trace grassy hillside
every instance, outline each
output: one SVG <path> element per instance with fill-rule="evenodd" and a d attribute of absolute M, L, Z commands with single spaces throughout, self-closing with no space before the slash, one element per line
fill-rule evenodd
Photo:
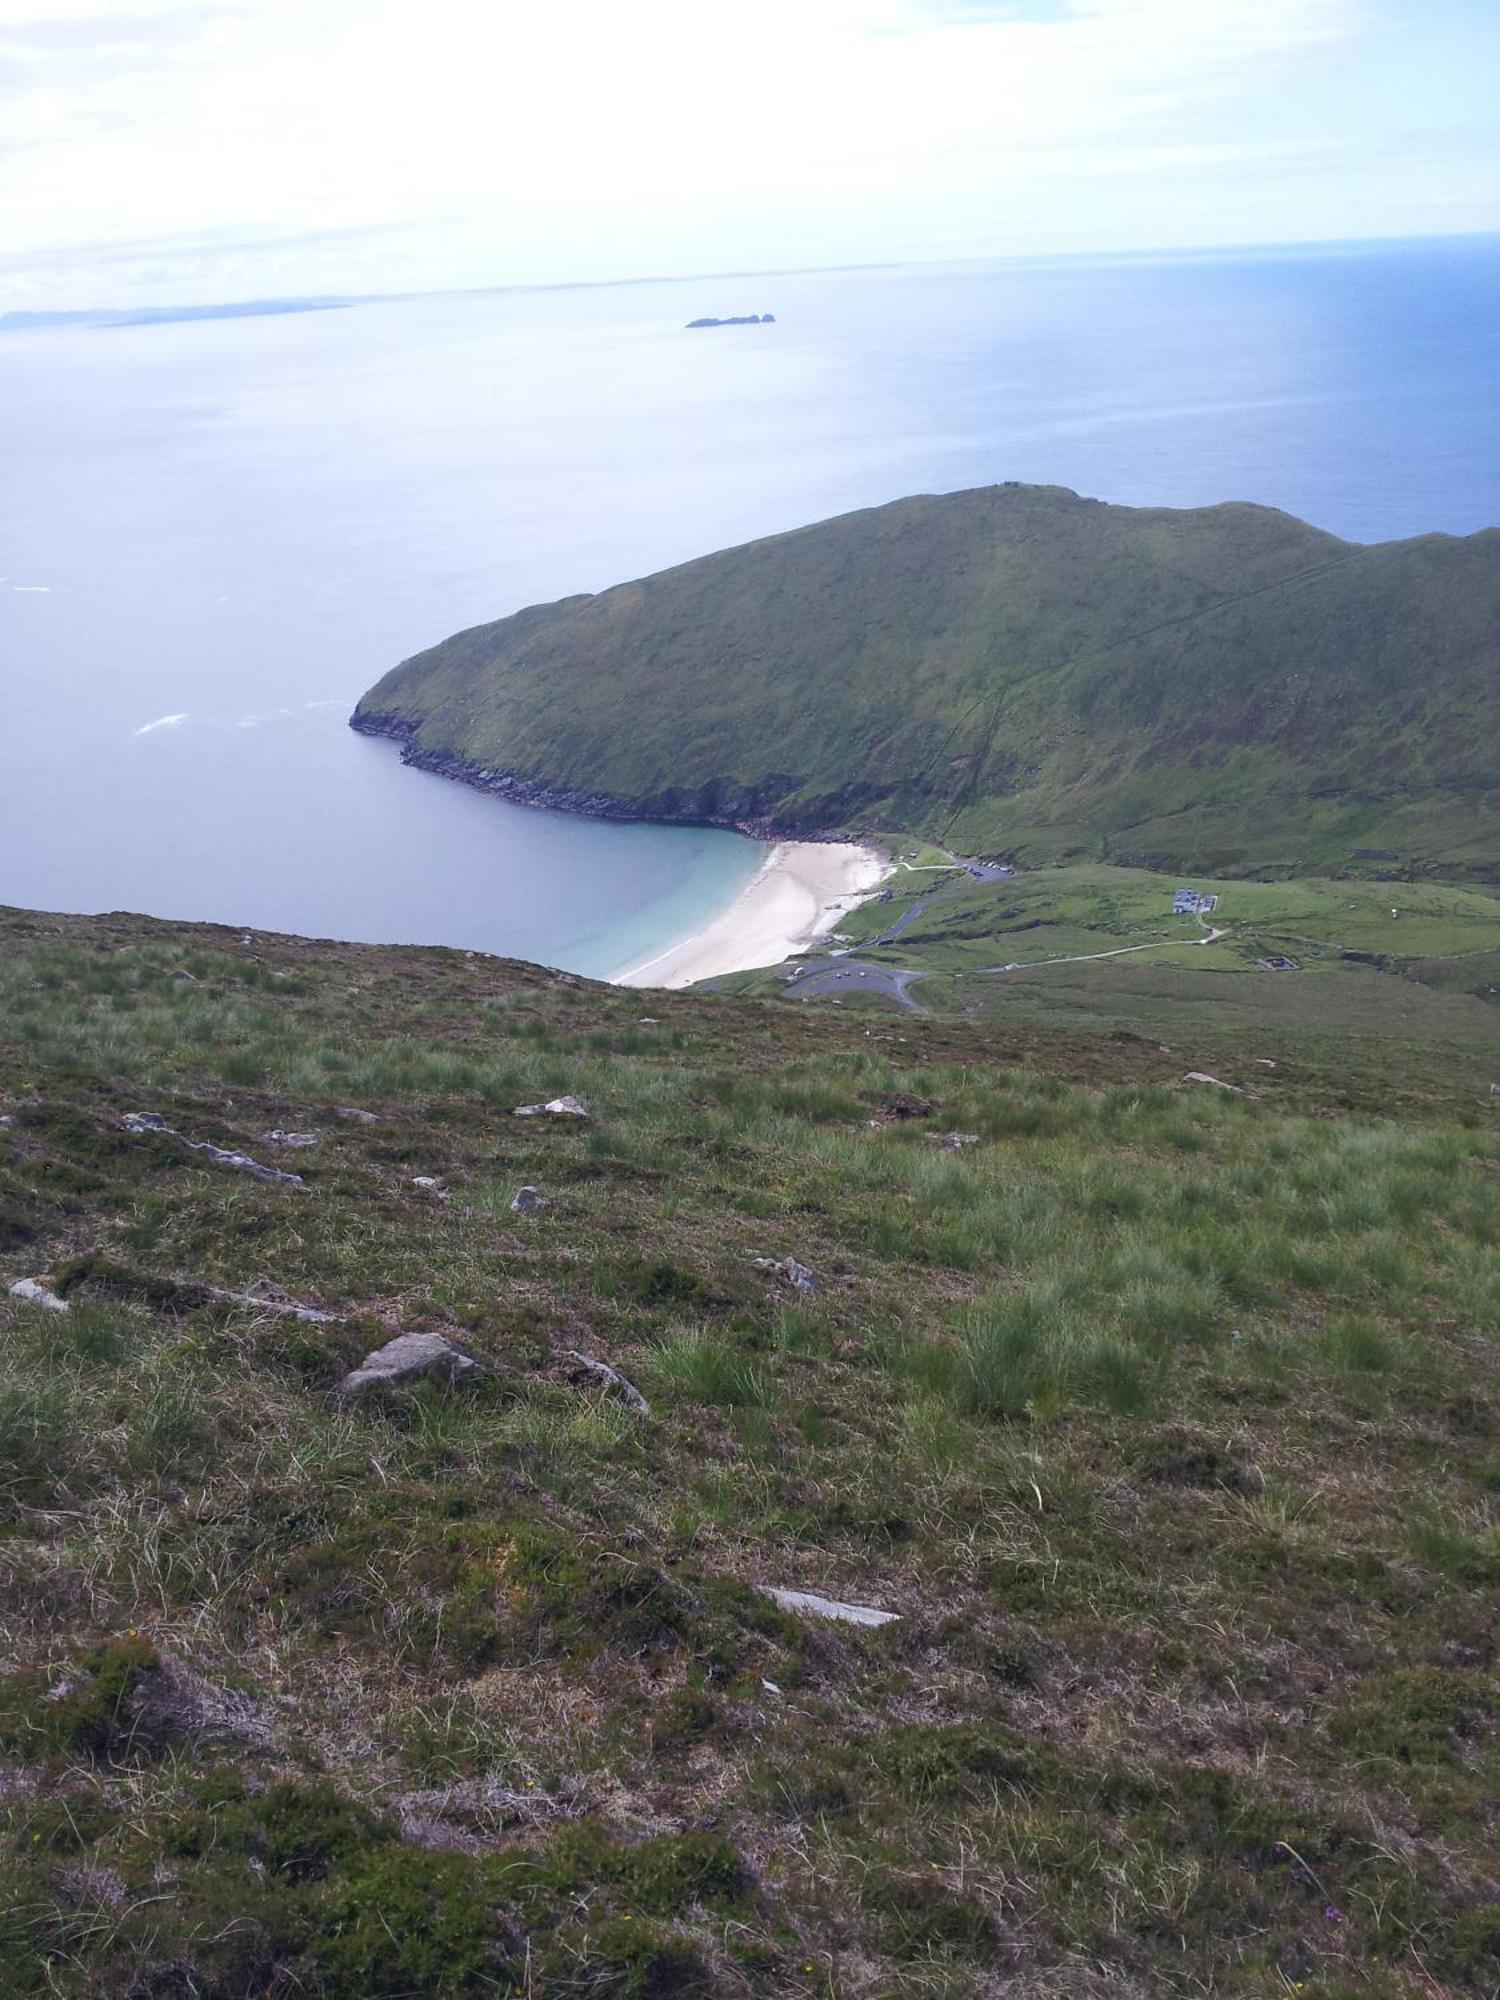
<path fill-rule="evenodd" d="M 1275 511 L 1241 504 L 1180 512 L 1107 506 L 1058 488 L 1005 486 L 894 503 L 718 554 L 594 596 L 565 599 L 459 635 L 392 670 L 360 703 L 355 725 L 399 736 L 418 761 L 512 790 L 635 815 L 753 822 L 770 829 L 918 830 L 972 852 L 1245 870 L 1337 871 L 1362 849 L 1383 850 L 1399 868 L 1496 876 L 1500 858 L 1500 531 L 1357 548 Z"/>
<path fill-rule="evenodd" d="M 626 992 L 458 952 L 331 946 L 197 926 L 0 914 L 0 1274 L 46 1282 L 67 1314 L 0 1296 L 0 1984 L 15 1996 L 799 1996 L 801 2000 L 1144 2000 L 1162 1994 L 1425 2000 L 1500 1992 L 1498 1844 L 1500 1131 L 1480 1072 L 1377 1038 L 1283 1035 L 1268 1069 L 1230 1023 L 1158 1039 Z M 368 1349 L 415 1330 L 441 1332 L 490 1371 L 475 1388 L 418 1385 L 349 1407 L 332 1390 Z M 900 1614 L 874 1631 L 778 1610 L 760 1585 L 806 1589 Z M 1069 923 L 1145 921 L 1108 880 L 1075 884 Z M 605 1391 L 577 1354 L 612 1363 L 646 1396 L 645 1415 Z M 187 1142 L 295 1171 L 303 1184 L 259 1181 Z M 516 1118 L 515 1108 L 568 1091 L 589 1119 Z M 792 1254 L 818 1276 L 808 1294 L 754 1263 Z M 1182 1082 L 1189 1068 L 1235 1076 L 1243 1096 Z M 548 1205 L 513 1213 L 523 1183 Z"/>
<path fill-rule="evenodd" d="M 1143 1014 L 1164 1030 L 1184 992 L 1203 996 L 1199 1025 L 1241 1023 L 1272 1030 L 1426 1042 L 1433 1058 L 1450 1061 L 1458 1049 L 1492 1060 L 1500 1048 L 1500 900 L 1491 892 L 1435 884 L 1316 878 L 1267 882 L 1199 875 L 1193 886 L 1218 900 L 1210 917 L 1172 914 L 1179 878 L 1096 863 L 1051 867 L 978 882 L 962 869 L 898 864 L 884 891 L 842 919 L 835 941 L 858 965 L 916 971 L 921 981 L 909 989 L 925 1011 L 1007 1015 L 1021 994 L 1047 995 L 1085 971 L 1123 994 L 1133 985 L 1149 996 Z M 712 980 L 714 990 L 772 995 L 783 990 L 785 972 L 820 959 Z M 1401 1069 L 1423 1065 L 1420 1052 L 1403 1047 Z"/>

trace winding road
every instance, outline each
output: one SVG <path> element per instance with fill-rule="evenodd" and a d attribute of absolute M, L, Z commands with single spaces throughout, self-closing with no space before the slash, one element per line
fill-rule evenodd
<path fill-rule="evenodd" d="M 925 1014 L 910 989 L 927 975 L 924 970 L 883 966 L 848 957 L 822 958 L 798 970 L 783 986 L 782 998 L 812 999 L 875 996 L 891 1000 L 907 1012 Z M 978 968 L 970 976 L 991 976 L 1055 965 L 1094 962 L 1186 942 L 1196 946 L 1209 946 L 1227 933 L 1224 927 L 1205 926 L 1203 935 L 1192 940 L 1163 939 L 1133 946 L 1111 948 L 1096 953 L 1078 954 Z M 894 938 L 903 924 L 899 922 L 872 942 L 878 946 Z M 916 914 L 921 904 L 904 913 L 904 921 Z"/>

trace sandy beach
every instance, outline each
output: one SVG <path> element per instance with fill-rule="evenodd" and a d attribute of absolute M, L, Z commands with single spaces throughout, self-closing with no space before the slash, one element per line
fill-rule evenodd
<path fill-rule="evenodd" d="M 726 911 L 703 930 L 656 955 L 613 975 L 614 983 L 639 987 L 678 988 L 718 975 L 772 965 L 798 953 L 837 926 L 841 917 L 868 897 L 892 871 L 886 858 L 874 849 L 852 844 L 783 841 L 771 848 L 762 867 Z"/>

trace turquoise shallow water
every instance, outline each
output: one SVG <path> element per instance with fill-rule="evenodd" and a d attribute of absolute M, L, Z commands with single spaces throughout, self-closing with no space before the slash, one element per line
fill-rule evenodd
<path fill-rule="evenodd" d="M 355 737 L 343 722 L 356 697 L 395 660 L 465 625 L 859 505 L 1006 478 L 1055 481 L 1125 503 L 1270 502 L 1358 540 L 1500 523 L 1500 242 L 1474 241 L 1136 262 L 982 265 L 429 299 L 292 317 L 0 336 L 0 681 L 7 749 L 0 781 L 0 900 L 65 909 L 125 908 L 351 938 L 452 942 L 605 973 L 664 948 L 725 906 L 759 864 L 760 850 L 728 833 L 599 824 L 520 809 L 402 768 L 390 747 Z M 684 332 L 698 314 L 765 310 L 777 325 Z"/>

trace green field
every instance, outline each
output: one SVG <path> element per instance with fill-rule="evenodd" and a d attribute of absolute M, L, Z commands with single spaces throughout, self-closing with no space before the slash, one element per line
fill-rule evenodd
<path fill-rule="evenodd" d="M 1434 1062 L 1451 1049 L 1471 1069 L 1500 1062 L 1500 900 L 1486 892 L 1433 884 L 1320 879 L 1275 882 L 1163 875 L 1099 865 L 1029 870 L 997 881 L 975 882 L 960 870 L 937 875 L 899 862 L 886 890 L 844 920 L 836 941 L 863 965 L 915 968 L 927 976 L 911 991 L 924 1010 L 982 1018 L 1135 1027 L 1167 1038 L 1185 1030 L 1223 1040 L 1231 1030 L 1423 1045 Z M 783 991 L 782 967 L 711 982 L 717 989 L 773 995 Z M 1219 898 L 1211 917 L 1172 915 L 1173 894 L 1182 885 Z M 1263 960 L 1290 959 L 1296 969 L 1267 970 Z"/>
<path fill-rule="evenodd" d="M 327 945 L 193 925 L 0 913 L 0 1269 L 61 1293 L 67 1315 L 0 1299 L 0 1989 L 20 2000 L 792 1995 L 796 2000 L 1157 1999 L 1435 2000 L 1499 1992 L 1500 1110 L 1475 1047 L 1341 1027 L 1329 1011 L 1343 988 L 1496 1020 L 1473 996 L 1334 962 L 1281 981 L 1310 1012 L 1249 1040 L 1231 1002 L 1172 1001 L 1202 985 L 1249 993 L 1273 977 L 1126 960 L 1152 988 L 1150 1034 L 1110 1022 L 1094 965 L 1013 975 L 1004 1013 L 919 1017 L 610 988 L 462 952 Z M 957 892 L 933 905 L 934 952 L 983 952 L 988 937 L 1142 938 L 1162 922 L 1156 883 L 1081 869 Z M 1255 886 L 1234 951 L 1272 935 L 1384 947 L 1378 905 L 1341 885 Z M 418 1385 L 348 1408 L 330 1392 L 366 1351 L 409 1329 L 441 1332 L 490 1371 L 473 1389 Z M 1423 952 L 1468 948 L 1487 924 L 1483 898 L 1401 895 Z M 760 1593 L 774 1583 L 899 1613 L 879 1631 L 788 1615 Z M 125 1120 L 135 1115 L 304 1177 L 270 1185 Z M 649 1401 L 643 1416 L 578 1367 L 577 1351 L 614 1364 Z M 589 1119 L 517 1119 L 516 1106 L 577 1092 Z M 972 939 L 958 929 L 1003 898 L 1032 914 Z M 792 1254 L 818 1276 L 805 1294 L 754 1263 Z M 1182 1081 L 1233 1066 L 1243 1096 Z M 513 1214 L 523 1183 L 548 1205 Z"/>

